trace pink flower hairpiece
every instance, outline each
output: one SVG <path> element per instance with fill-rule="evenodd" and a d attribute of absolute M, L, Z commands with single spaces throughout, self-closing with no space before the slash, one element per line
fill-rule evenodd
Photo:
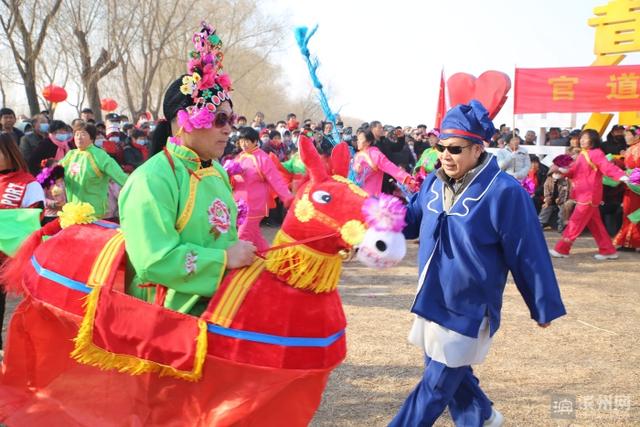
<path fill-rule="evenodd" d="M 190 107 L 186 110 L 179 110 L 177 116 L 177 124 L 181 127 L 188 133 L 192 132 L 195 129 L 211 128 L 216 115 L 205 107 L 200 108 L 194 107 Z"/>
<path fill-rule="evenodd" d="M 386 194 L 382 194 L 378 197 L 370 197 L 365 202 L 362 209 L 367 226 L 379 231 L 384 231 L 401 232 L 406 224 L 405 221 L 406 207 L 398 198 Z"/>

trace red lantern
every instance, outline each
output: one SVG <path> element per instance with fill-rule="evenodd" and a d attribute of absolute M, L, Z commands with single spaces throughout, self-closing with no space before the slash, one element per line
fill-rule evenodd
<path fill-rule="evenodd" d="M 105 98 L 101 100 L 101 109 L 104 111 L 110 112 L 115 110 L 118 106 L 118 103 L 114 100 L 110 98 Z"/>
<path fill-rule="evenodd" d="M 62 87 L 54 85 L 49 85 L 44 88 L 42 94 L 45 99 L 51 103 L 55 104 L 66 100 L 68 96 L 66 90 Z"/>

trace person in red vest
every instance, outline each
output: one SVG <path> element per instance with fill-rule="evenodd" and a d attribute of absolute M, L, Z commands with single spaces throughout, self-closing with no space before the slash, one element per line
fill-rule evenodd
<path fill-rule="evenodd" d="M 29 174 L 27 165 L 11 135 L 7 133 L 0 133 L 0 209 L 38 208 L 42 209 L 44 206 L 44 193 L 42 187 L 31 174 Z M 5 309 L 6 295 L 1 285 L 0 287 L 0 330 L 2 330 Z M 8 257 L 0 248 L 0 267 Z M 2 348 L 2 338 L 0 335 L 0 351 Z"/>

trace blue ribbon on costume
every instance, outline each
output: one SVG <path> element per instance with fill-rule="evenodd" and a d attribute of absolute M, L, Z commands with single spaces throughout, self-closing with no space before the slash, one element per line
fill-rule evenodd
<path fill-rule="evenodd" d="M 39 264 L 34 256 L 31 257 L 31 262 L 36 272 L 40 276 L 64 286 L 71 289 L 85 293 L 88 293 L 92 290 L 84 283 L 71 279 L 60 274 L 44 268 Z"/>
<path fill-rule="evenodd" d="M 107 221 L 97 220 L 98 221 L 94 221 L 93 224 L 106 228 L 111 229 L 116 229 L 120 228 L 120 225 L 115 223 L 112 223 Z"/>
<path fill-rule="evenodd" d="M 213 334 L 260 343 L 278 345 L 289 347 L 327 347 L 331 345 L 344 335 L 345 331 L 343 330 L 324 338 L 306 337 L 287 337 L 221 327 L 213 324 L 207 324 L 208 332 Z M 68 288 L 87 294 L 92 290 L 86 284 L 72 279 L 42 267 L 38 262 L 34 256 L 31 256 L 31 262 L 35 270 L 38 275 Z"/>
<path fill-rule="evenodd" d="M 280 336 L 248 331 L 227 328 L 212 324 L 208 324 L 208 331 L 215 334 L 238 339 L 260 343 L 277 345 L 289 347 L 328 347 L 344 335 L 344 329 L 330 336 L 324 338 L 306 337 L 290 337 Z"/>

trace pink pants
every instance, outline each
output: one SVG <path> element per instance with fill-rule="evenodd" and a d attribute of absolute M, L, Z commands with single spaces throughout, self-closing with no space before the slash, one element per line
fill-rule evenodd
<path fill-rule="evenodd" d="M 252 242 L 256 247 L 259 252 L 267 249 L 271 246 L 261 233 L 260 227 L 260 223 L 263 217 L 248 217 L 244 224 L 241 225 L 238 230 L 239 235 L 239 239 Z"/>
<path fill-rule="evenodd" d="M 599 249 L 599 253 L 603 255 L 614 254 L 616 251 L 602 221 L 598 207 L 589 205 L 577 204 L 571 216 L 568 224 L 562 235 L 561 240 L 555 245 L 555 250 L 562 254 L 568 255 L 573 243 L 586 227 L 589 229 L 593 236 Z"/>

